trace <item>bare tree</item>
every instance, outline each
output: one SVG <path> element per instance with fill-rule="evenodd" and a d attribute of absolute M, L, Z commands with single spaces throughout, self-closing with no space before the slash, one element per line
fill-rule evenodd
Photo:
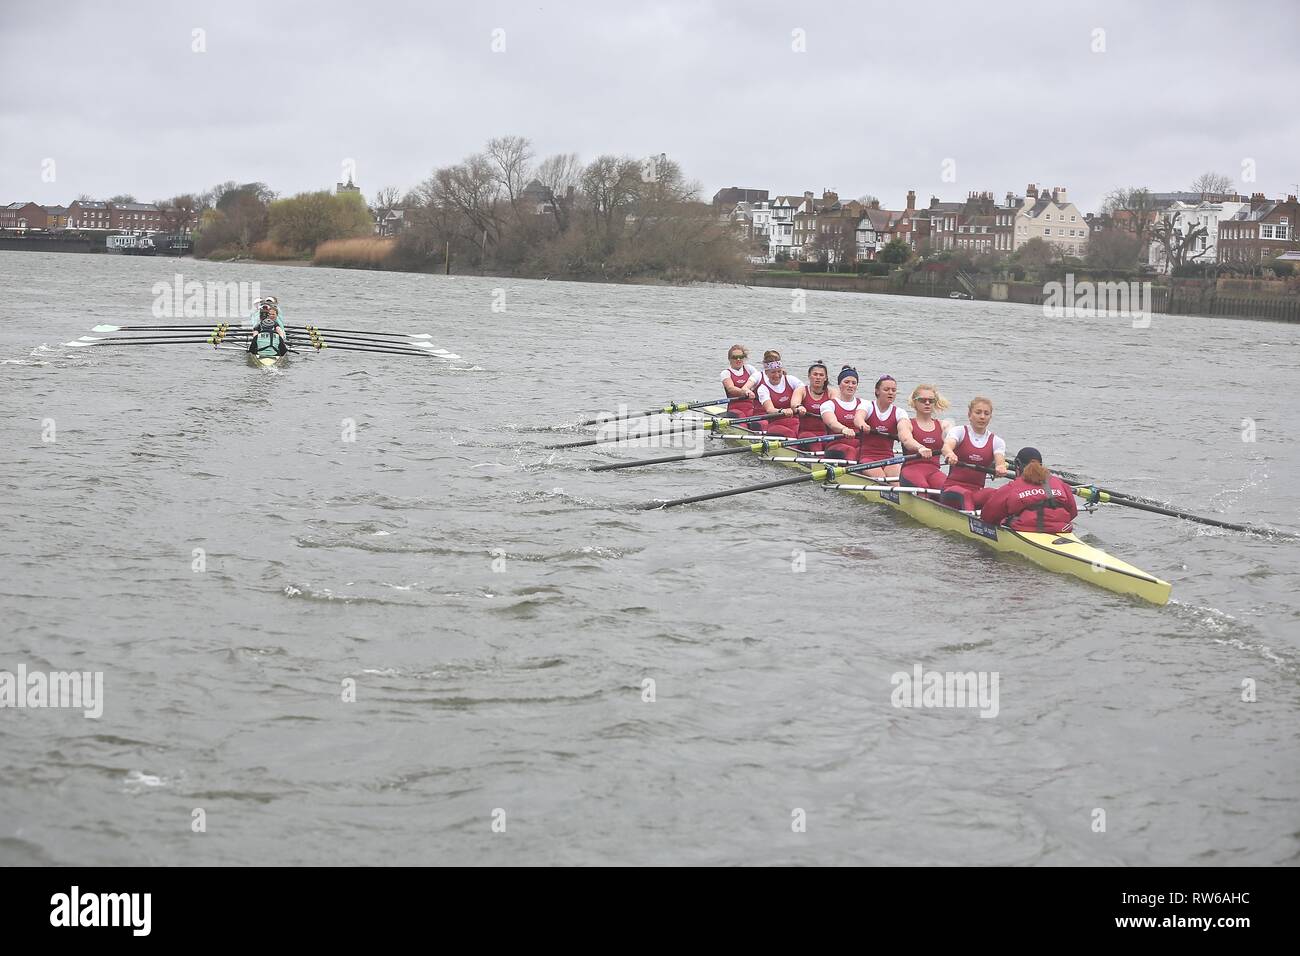
<path fill-rule="evenodd" d="M 485 155 L 493 167 L 495 181 L 502 188 L 513 211 L 518 216 L 518 199 L 530 176 L 531 144 L 526 138 L 517 136 L 496 137 L 488 142 Z"/>
<path fill-rule="evenodd" d="M 1190 188 L 1192 192 L 1214 195 L 1223 195 L 1235 192 L 1234 186 L 1231 178 L 1225 175 L 1212 172 L 1206 172 L 1197 177 L 1192 183 Z"/>
<path fill-rule="evenodd" d="M 488 244 L 497 242 L 501 229 L 499 210 L 501 192 L 496 169 L 484 154 L 473 154 L 460 164 L 436 170 L 425 189 L 427 200 L 431 205 L 457 211 L 462 221 L 457 232 L 478 246 L 485 256 Z"/>
<path fill-rule="evenodd" d="M 377 220 L 382 223 L 389 213 L 398 208 L 400 203 L 400 193 L 397 187 L 390 186 L 378 189 L 370 209 L 372 216 Z"/>
<path fill-rule="evenodd" d="M 1149 191 L 1144 187 L 1116 188 L 1107 195 L 1103 209 L 1120 226 L 1134 235 L 1138 242 L 1139 254 L 1147 247 L 1149 230 L 1156 217 L 1157 209 Z"/>
<path fill-rule="evenodd" d="M 588 211 L 595 221 L 603 225 L 603 233 L 607 239 L 615 233 L 615 223 L 621 233 L 625 218 L 639 196 L 642 183 L 640 162 L 627 157 L 618 157 L 606 154 L 596 158 L 584 171 L 581 180 L 581 189 Z"/>
<path fill-rule="evenodd" d="M 1196 247 L 1199 241 L 1208 235 L 1208 228 L 1201 223 L 1185 230 L 1179 226 L 1179 221 L 1182 217 L 1182 212 L 1165 212 L 1152 228 L 1152 240 L 1163 248 L 1166 272 L 1204 256 L 1209 250 L 1209 246 L 1194 254 L 1189 255 Z"/>
<path fill-rule="evenodd" d="M 858 200 L 864 207 L 874 209 L 880 209 L 881 205 L 880 200 L 875 195 L 869 194 L 863 194 Z"/>
<path fill-rule="evenodd" d="M 535 178 L 550 192 L 555 212 L 556 227 L 561 233 L 568 229 L 573 209 L 574 197 L 580 185 L 583 172 L 583 167 L 576 153 L 554 154 L 544 160 L 535 170 Z"/>

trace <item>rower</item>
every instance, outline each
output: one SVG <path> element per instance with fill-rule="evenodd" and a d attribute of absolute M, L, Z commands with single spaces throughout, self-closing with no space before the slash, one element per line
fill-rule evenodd
<path fill-rule="evenodd" d="M 920 384 L 914 387 L 908 403 L 915 413 L 915 417 L 899 424 L 899 439 L 905 454 L 919 454 L 921 459 L 904 464 L 900 473 L 900 484 L 907 487 L 941 490 L 947 478 L 940 467 L 941 461 L 939 455 L 942 450 L 945 432 L 953 426 L 953 422 L 935 417 L 937 413 L 947 410 L 951 405 L 932 384 Z"/>
<path fill-rule="evenodd" d="M 286 355 L 288 349 L 284 329 L 271 303 L 263 301 L 259 311 L 258 320 L 250 338 L 248 352 L 259 358 L 269 358 Z"/>
<path fill-rule="evenodd" d="M 760 379 L 758 371 L 746 363 L 747 352 L 743 345 L 732 345 L 728 352 L 729 366 L 722 371 L 721 378 L 725 393 L 730 399 L 726 416 L 730 418 L 747 418 L 758 414 L 755 395 Z"/>
<path fill-rule="evenodd" d="M 828 428 L 822 420 L 822 405 L 837 395 L 836 387 L 828 385 L 829 374 L 825 363 L 818 359 L 808 369 L 808 384 L 797 387 L 792 398 L 792 404 L 799 417 L 798 438 L 816 437 L 828 433 Z M 804 454 L 821 452 L 823 443 L 812 443 L 804 447 Z"/>
<path fill-rule="evenodd" d="M 793 439 L 799 432 L 799 420 L 792 402 L 796 390 L 802 387 L 803 383 L 795 377 L 786 375 L 779 350 L 769 349 L 764 354 L 764 373 L 756 393 L 760 408 L 758 414 L 779 414 L 783 416 L 766 422 L 756 423 L 767 433 Z"/>
<path fill-rule="evenodd" d="M 854 417 L 854 428 L 861 436 L 857 457 L 859 462 L 874 461 L 893 457 L 895 453 L 895 443 L 899 438 L 901 429 L 908 421 L 907 415 L 895 402 L 897 383 L 891 375 L 883 375 L 877 382 L 874 389 L 875 396 L 872 402 L 862 404 Z M 869 469 L 862 473 L 867 477 L 877 480 L 897 479 L 902 465 L 895 464 L 879 468 Z"/>
<path fill-rule="evenodd" d="M 856 460 L 859 443 L 858 434 L 854 427 L 854 421 L 863 401 L 855 396 L 859 378 L 857 371 L 845 364 L 837 377 L 837 395 L 822 404 L 821 412 L 825 433 L 843 436 L 828 444 L 824 457 Z"/>
<path fill-rule="evenodd" d="M 965 511 L 978 510 L 995 491 L 985 486 L 989 476 L 986 470 L 992 467 L 998 477 L 1006 477 L 1005 441 L 987 429 L 994 410 L 990 399 L 978 395 L 968 404 L 968 423 L 954 427 L 946 433 L 941 455 L 950 466 L 948 477 L 943 486 L 940 502 Z"/>
<path fill-rule="evenodd" d="M 1036 448 L 1026 447 L 1017 452 L 1015 460 L 1019 474 L 1014 480 L 996 490 L 982 508 L 980 518 L 987 523 L 1007 526 L 1015 531 L 1059 534 L 1073 531 L 1072 523 L 1078 512 L 1072 488 L 1060 478 L 1052 474 L 1044 467 L 1041 455 Z"/>

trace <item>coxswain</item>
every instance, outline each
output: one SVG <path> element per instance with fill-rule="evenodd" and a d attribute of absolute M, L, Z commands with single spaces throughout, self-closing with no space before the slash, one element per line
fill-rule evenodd
<path fill-rule="evenodd" d="M 796 388 L 792 403 L 798 416 L 799 423 L 797 437 L 801 439 L 829 434 L 829 430 L 822 418 L 822 408 L 825 403 L 838 395 L 835 386 L 830 385 L 827 366 L 819 359 L 808 368 L 808 382 Z M 802 453 L 806 454 L 822 452 L 823 443 L 811 443 L 802 447 Z"/>
<path fill-rule="evenodd" d="M 915 413 L 915 417 L 899 424 L 899 440 L 905 454 L 918 454 L 920 459 L 903 464 L 900 475 L 900 486 L 942 490 L 946 477 L 940 466 L 945 433 L 954 424 L 949 420 L 940 420 L 937 415 L 951 406 L 932 384 L 919 384 L 913 389 L 908 403 Z"/>
<path fill-rule="evenodd" d="M 860 435 L 860 443 L 857 455 L 858 462 L 877 461 L 893 457 L 895 453 L 895 444 L 900 434 L 900 428 L 908 421 L 908 417 L 901 407 L 896 405 L 897 383 L 891 375 L 883 375 L 875 384 L 873 401 L 862 404 L 855 415 L 854 428 Z M 897 478 L 902 465 L 897 464 L 867 470 L 863 473 L 866 477 L 877 480 Z"/>
<path fill-rule="evenodd" d="M 756 393 L 759 409 L 757 414 L 777 414 L 781 417 L 755 424 L 768 433 L 793 439 L 799 431 L 799 419 L 792 401 L 797 390 L 804 385 L 800 380 L 785 373 L 780 352 L 770 348 L 764 354 L 763 376 Z"/>
<path fill-rule="evenodd" d="M 287 354 L 287 340 L 283 326 L 278 317 L 272 304 L 264 301 L 259 310 L 257 323 L 252 332 L 248 348 L 249 353 L 259 358 L 270 358 Z"/>
<path fill-rule="evenodd" d="M 950 467 L 940 498 L 941 502 L 965 511 L 979 510 L 995 490 L 985 486 L 989 476 L 987 469 L 991 468 L 999 478 L 1007 475 L 1004 440 L 987 429 L 993 413 L 993 405 L 990 399 L 978 395 L 968 404 L 968 423 L 954 427 L 946 433 L 941 455 Z"/>
<path fill-rule="evenodd" d="M 722 371 L 721 378 L 725 393 L 731 400 L 728 405 L 727 418 L 748 418 L 758 414 L 757 408 L 756 391 L 760 381 L 760 376 L 757 370 L 745 363 L 747 352 L 743 345 L 733 345 L 728 352 L 729 366 Z"/>
<path fill-rule="evenodd" d="M 821 412 L 825 433 L 842 436 L 827 444 L 824 457 L 856 460 L 859 443 L 858 433 L 854 427 L 854 421 L 863 401 L 855 396 L 859 378 L 857 371 L 850 366 L 844 365 L 837 377 L 837 395 L 822 404 Z"/>
<path fill-rule="evenodd" d="M 1050 473 L 1043 464 L 1041 455 L 1037 449 L 1028 446 L 1018 452 L 1015 459 L 1018 475 L 1014 480 L 995 490 L 981 510 L 981 520 L 992 525 L 1005 525 L 1016 531 L 1058 534 L 1073 531 L 1072 523 L 1078 512 L 1072 488 L 1060 478 Z"/>

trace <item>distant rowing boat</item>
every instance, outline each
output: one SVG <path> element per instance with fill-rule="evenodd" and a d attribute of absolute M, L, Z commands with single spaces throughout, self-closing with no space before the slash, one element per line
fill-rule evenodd
<path fill-rule="evenodd" d="M 862 500 L 891 507 L 930 527 L 956 533 L 1000 552 L 1014 553 L 1050 571 L 1069 575 L 1117 593 L 1131 595 L 1158 605 L 1167 604 L 1171 593 L 1171 584 L 1082 541 L 1073 533 L 1056 534 L 1021 532 L 985 523 L 975 516 L 940 504 L 929 496 L 890 489 L 882 489 L 878 481 L 858 475 L 847 475 L 836 479 L 834 487 Z M 752 444 L 763 437 L 723 423 L 717 431 L 732 446 Z M 797 451 L 777 450 L 764 458 L 810 474 L 815 466 L 796 461 Z M 727 411 L 726 405 L 718 404 L 698 409 L 705 415 L 720 417 Z"/>

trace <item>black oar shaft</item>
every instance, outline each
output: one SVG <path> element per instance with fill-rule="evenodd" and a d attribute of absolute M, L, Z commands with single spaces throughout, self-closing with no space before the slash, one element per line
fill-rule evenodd
<path fill-rule="evenodd" d="M 698 452 L 687 452 L 655 458 L 605 464 L 594 466 L 591 471 L 606 471 L 677 462 L 701 458 L 709 458 L 747 452 L 761 453 L 766 450 L 779 450 L 783 448 L 795 448 L 807 444 L 831 440 L 836 436 L 824 435 L 799 439 L 785 439 L 778 437 L 766 438 L 743 445 Z"/>
<path fill-rule="evenodd" d="M 548 445 L 543 447 L 549 450 L 588 447 L 600 444 L 609 444 L 658 437 L 686 434 L 690 432 L 717 428 L 723 425 L 738 425 L 744 423 L 769 420 L 780 417 L 780 413 L 763 415 L 720 422 L 711 421 L 695 423 L 688 426 L 631 435 L 598 437 L 574 442 Z"/>
<path fill-rule="evenodd" d="M 650 502 L 640 506 L 639 510 L 651 510 L 694 503 L 816 480 L 824 480 L 828 478 L 837 478 L 856 473 L 895 464 L 899 464 L 918 459 L 918 454 L 894 456 L 884 459 L 847 466 L 840 466 L 829 462 L 813 466 L 808 474 L 722 491 L 662 502 Z"/>
<path fill-rule="evenodd" d="M 688 403 L 670 403 L 665 406 L 623 415 L 612 415 L 584 421 L 578 423 L 578 427 L 583 427 L 661 414 L 670 414 L 718 404 L 726 404 L 731 400 L 725 398 L 718 400 L 713 400 Z"/>

